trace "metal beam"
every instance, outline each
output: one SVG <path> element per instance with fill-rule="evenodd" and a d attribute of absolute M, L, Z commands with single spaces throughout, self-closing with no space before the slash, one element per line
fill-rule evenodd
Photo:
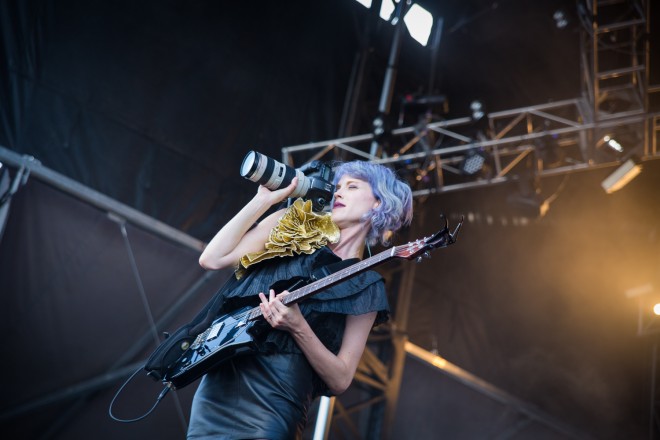
<path fill-rule="evenodd" d="M 113 199 L 42 165 L 38 160 L 31 156 L 21 155 L 0 145 L 0 161 L 15 167 L 24 167 L 34 176 L 58 189 L 71 194 L 84 201 L 100 209 L 116 215 L 146 230 L 172 241 L 183 245 L 197 251 L 201 251 L 204 246 L 203 242 L 193 237 Z"/>

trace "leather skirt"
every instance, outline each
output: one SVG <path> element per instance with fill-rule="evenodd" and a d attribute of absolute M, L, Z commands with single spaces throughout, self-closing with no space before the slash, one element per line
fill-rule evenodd
<path fill-rule="evenodd" d="M 312 402 L 314 394 L 314 372 L 303 354 L 250 354 L 233 358 L 223 363 L 203 377 L 193 400 L 191 415 L 187 438 L 191 440 L 254 439 L 286 440 L 301 438 L 307 419 L 307 411 Z"/>

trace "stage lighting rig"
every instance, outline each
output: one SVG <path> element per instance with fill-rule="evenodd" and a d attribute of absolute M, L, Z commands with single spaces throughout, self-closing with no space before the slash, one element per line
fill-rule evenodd
<path fill-rule="evenodd" d="M 553 15 L 553 20 L 554 18 L 556 28 L 561 29 L 562 29 L 566 28 L 569 23 L 567 16 L 564 10 L 560 9 L 555 11 Z"/>
<path fill-rule="evenodd" d="M 471 112 L 472 110 L 472 114 L 471 116 L 474 121 L 478 121 L 485 116 L 485 114 L 484 107 L 482 102 L 478 100 L 475 100 L 471 102 L 470 107 Z"/>
<path fill-rule="evenodd" d="M 465 157 L 461 163 L 460 168 L 463 174 L 470 175 L 474 175 L 481 171 L 485 164 L 486 158 L 484 154 L 476 149 L 471 149 L 465 156 Z"/>
<path fill-rule="evenodd" d="M 641 173 L 642 167 L 638 159 L 634 156 L 631 157 L 621 164 L 615 171 L 602 181 L 601 185 L 606 192 L 606 193 L 610 194 L 621 189 L 637 176 Z"/>
<path fill-rule="evenodd" d="M 615 131 L 611 131 L 602 136 L 596 143 L 596 150 L 599 151 L 603 158 L 620 158 L 638 148 L 640 141 L 633 135 L 621 129 Z"/>
<path fill-rule="evenodd" d="M 628 289 L 624 293 L 627 298 L 636 300 L 638 304 L 638 327 L 637 332 L 638 336 L 645 336 L 660 333 L 660 294 L 650 282 L 642 285 Z"/>
<path fill-rule="evenodd" d="M 417 4 L 413 4 L 407 13 L 404 17 L 404 22 L 412 38 L 414 39 L 424 46 L 427 45 L 433 25 L 433 18 L 432 14 Z"/>
<path fill-rule="evenodd" d="M 410 6 L 406 7 L 406 11 L 403 20 L 410 35 L 414 39 L 423 46 L 427 46 L 434 24 L 434 17 L 430 12 L 416 3 L 412 3 L 408 0 L 406 0 Z M 394 25 L 396 25 L 399 19 L 396 15 L 396 6 L 401 0 L 382 0 L 379 13 L 380 18 L 384 19 Z M 372 4 L 372 0 L 355 0 L 367 8 L 371 8 Z"/>

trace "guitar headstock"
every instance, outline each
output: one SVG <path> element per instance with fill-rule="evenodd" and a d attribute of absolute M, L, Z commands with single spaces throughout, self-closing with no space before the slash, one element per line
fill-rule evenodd
<path fill-rule="evenodd" d="M 394 255 L 402 258 L 411 259 L 422 256 L 424 254 L 428 253 L 429 250 L 446 247 L 456 242 L 458 233 L 463 223 L 464 218 L 461 215 L 461 219 L 453 231 L 450 231 L 447 218 L 444 216 L 444 227 L 439 231 L 431 236 L 427 237 L 395 247 Z"/>

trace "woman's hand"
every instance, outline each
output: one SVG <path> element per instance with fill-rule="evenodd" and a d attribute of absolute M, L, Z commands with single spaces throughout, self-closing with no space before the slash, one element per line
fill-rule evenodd
<path fill-rule="evenodd" d="M 259 294 L 261 300 L 260 307 L 263 315 L 268 323 L 274 328 L 287 331 L 292 332 L 300 328 L 304 318 L 297 304 L 290 306 L 284 305 L 278 297 L 289 292 L 285 291 L 276 296 L 272 288 L 268 299 L 263 292 Z"/>
<path fill-rule="evenodd" d="M 338 354 L 329 351 L 313 331 L 303 316 L 297 304 L 287 307 L 281 301 L 279 297 L 289 292 L 283 291 L 278 297 L 272 289 L 268 299 L 263 293 L 259 294 L 261 300 L 260 308 L 265 318 L 273 328 L 288 331 L 316 372 L 327 385 L 332 393 L 338 395 L 344 392 L 350 385 L 365 347 L 368 336 L 377 315 L 376 311 L 358 315 L 348 315 L 341 347 Z"/>
<path fill-rule="evenodd" d="M 264 186 L 260 184 L 257 193 L 255 197 L 262 200 L 267 204 L 271 206 L 276 204 L 284 200 L 290 196 L 294 191 L 298 183 L 298 178 L 294 177 L 289 185 L 283 188 L 275 190 L 271 190 Z"/>

